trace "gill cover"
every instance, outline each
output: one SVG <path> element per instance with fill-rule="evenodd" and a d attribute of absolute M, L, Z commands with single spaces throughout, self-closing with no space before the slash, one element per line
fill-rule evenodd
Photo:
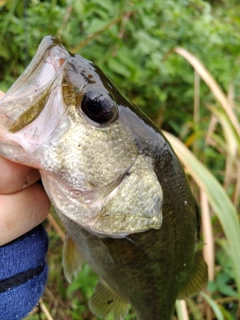
<path fill-rule="evenodd" d="M 94 222 L 90 227 L 91 231 L 98 233 L 105 234 L 117 237 L 123 237 L 131 233 L 142 232 L 151 229 L 160 229 L 162 222 L 162 204 L 163 196 L 161 187 L 151 165 L 144 156 L 139 155 L 136 161 L 124 177 L 120 184 L 104 199 L 103 205 L 101 210 Z"/>
<path fill-rule="evenodd" d="M 50 198 L 58 213 L 64 215 L 68 218 L 93 234 L 99 236 L 106 236 L 116 238 L 122 238 L 127 236 L 128 234 L 142 232 L 151 229 L 159 229 L 162 224 L 162 209 L 163 195 L 161 186 L 152 167 L 151 158 L 143 155 L 138 155 L 135 161 L 119 182 L 105 188 L 100 189 L 99 193 L 95 192 L 91 195 L 95 198 L 91 203 L 81 195 L 74 199 L 70 196 L 67 203 L 66 199 L 65 188 L 61 189 L 60 184 L 55 184 L 55 188 L 46 181 L 43 182 L 49 192 Z M 52 195 L 53 189 L 55 193 L 58 188 L 58 196 Z M 59 210 L 61 207 L 61 213 Z"/>

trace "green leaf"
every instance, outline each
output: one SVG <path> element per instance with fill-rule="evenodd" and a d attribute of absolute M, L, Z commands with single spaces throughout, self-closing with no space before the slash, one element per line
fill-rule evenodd
<path fill-rule="evenodd" d="M 129 77 L 130 76 L 130 72 L 129 69 L 120 62 L 116 59 L 118 58 L 110 58 L 108 61 L 108 65 L 109 69 L 110 69 L 115 72 L 125 77 Z"/>

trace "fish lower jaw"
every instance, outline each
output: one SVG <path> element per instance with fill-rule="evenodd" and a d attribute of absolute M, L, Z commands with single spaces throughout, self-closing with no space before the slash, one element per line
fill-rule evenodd
<path fill-rule="evenodd" d="M 96 223 L 99 218 L 99 213 L 101 211 L 103 200 L 94 201 L 94 205 L 89 206 L 84 203 L 80 203 L 77 199 L 73 199 L 69 197 L 68 190 L 64 190 L 64 186 L 60 182 L 56 184 L 55 180 L 53 178 L 52 184 L 49 174 L 40 169 L 43 184 L 50 199 L 56 211 L 60 216 L 62 215 L 69 219 L 90 233 L 100 238 L 106 237 L 117 238 L 123 238 L 127 236 L 129 232 L 112 232 L 104 230 L 105 229 L 96 228 Z"/>
<path fill-rule="evenodd" d="M 0 140 L 0 155 L 5 158 L 11 161 L 29 166 L 34 167 L 32 168 L 37 168 L 37 167 L 29 158 L 26 154 L 25 150 L 23 149 L 21 145 L 17 144 L 13 144 L 12 142 L 1 142 Z"/>

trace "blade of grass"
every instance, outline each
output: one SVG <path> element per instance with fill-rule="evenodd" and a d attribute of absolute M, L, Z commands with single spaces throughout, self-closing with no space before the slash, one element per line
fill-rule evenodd
<path fill-rule="evenodd" d="M 208 128 L 206 137 L 205 142 L 206 145 L 210 145 L 211 144 L 212 136 L 216 128 L 218 121 L 217 117 L 213 114 L 212 113 Z"/>
<path fill-rule="evenodd" d="M 229 102 L 226 96 L 222 90 L 219 86 L 214 78 L 201 62 L 192 54 L 185 49 L 180 47 L 178 47 L 174 49 L 174 51 L 186 59 L 193 67 L 199 74 L 208 86 L 214 95 L 217 101 L 218 101 L 225 111 L 234 127 L 239 137 L 240 135 L 240 126 L 238 122 L 237 118 L 233 111 Z"/>
<path fill-rule="evenodd" d="M 238 138 L 236 137 L 234 129 L 231 122 L 230 123 L 229 119 L 223 111 L 218 108 L 214 107 L 210 107 L 210 109 L 212 112 L 212 113 L 216 115 L 218 119 L 221 124 L 224 136 L 226 142 L 227 150 L 228 148 L 227 156 L 232 156 L 230 157 L 236 158 L 238 149 L 240 146 L 240 142 Z"/>
<path fill-rule="evenodd" d="M 176 300 L 176 304 L 175 305 L 177 313 L 178 319 L 179 320 L 189 320 L 187 308 L 186 301 L 184 300 Z"/>
<path fill-rule="evenodd" d="M 199 307 L 193 299 L 189 298 L 187 300 L 187 304 L 190 311 L 191 312 L 194 319 L 195 320 L 204 320 L 203 318 Z"/>
<path fill-rule="evenodd" d="M 240 299 L 240 268 L 239 270 L 240 262 L 240 228 L 237 213 L 233 205 L 225 191 L 218 181 L 211 173 L 192 153 L 180 140 L 169 133 L 164 132 L 167 138 L 173 147 L 179 158 L 185 167 L 187 172 L 191 175 L 198 185 L 200 189 L 204 190 L 213 209 L 221 223 L 223 229 L 226 236 L 229 248 L 231 260 L 239 297 Z"/>
<path fill-rule="evenodd" d="M 43 311 L 44 315 L 46 316 L 47 320 L 54 320 L 48 310 L 44 304 L 41 299 L 40 299 L 39 303 L 42 311 Z"/>
<path fill-rule="evenodd" d="M 200 77 L 196 70 L 195 69 L 194 76 L 194 108 L 193 117 L 194 125 L 198 127 L 199 126 L 200 116 Z M 196 138 L 193 143 L 193 148 L 194 154 L 198 154 L 199 150 L 199 142 Z"/>
<path fill-rule="evenodd" d="M 200 293 L 202 297 L 206 300 L 211 307 L 214 312 L 215 316 L 216 316 L 217 320 L 224 320 L 224 317 L 221 311 L 221 310 L 216 302 L 206 294 L 203 292 Z"/>
<path fill-rule="evenodd" d="M 225 310 L 223 306 L 220 305 L 219 307 L 223 315 L 225 320 L 233 320 L 233 318 L 231 314 L 226 310 Z"/>
<path fill-rule="evenodd" d="M 226 161 L 224 179 L 224 187 L 226 191 L 230 187 L 228 186 L 234 185 L 235 187 L 236 192 L 238 192 L 237 190 L 239 181 L 238 181 L 240 178 L 238 174 L 238 160 L 239 162 L 238 153 L 238 149 L 240 149 L 240 143 L 236 137 L 235 134 L 233 127 L 225 113 L 217 108 L 212 107 L 211 110 L 217 117 L 218 118 L 223 130 L 225 141 L 226 157 Z M 237 205 L 237 201 L 234 201 L 235 205 Z"/>
<path fill-rule="evenodd" d="M 236 176 L 237 178 L 235 191 L 233 199 L 234 205 L 237 206 L 238 202 L 239 204 L 240 192 L 240 160 L 238 160 L 237 163 Z"/>
<path fill-rule="evenodd" d="M 204 240 L 205 246 L 204 244 L 203 251 L 204 259 L 206 262 L 208 266 L 208 275 L 209 281 L 213 281 L 214 279 L 214 267 L 215 263 L 214 244 L 214 240 L 211 221 L 210 210 L 208 200 L 206 194 L 201 188 L 200 193 L 200 198 L 202 217 L 203 230 Z"/>

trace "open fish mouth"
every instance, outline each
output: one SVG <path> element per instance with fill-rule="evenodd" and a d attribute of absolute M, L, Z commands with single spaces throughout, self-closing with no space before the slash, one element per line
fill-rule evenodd
<path fill-rule="evenodd" d="M 56 129 L 66 113 L 68 106 L 65 101 L 64 96 L 64 86 L 72 87 L 71 83 L 66 80 L 74 58 L 61 44 L 57 38 L 51 36 L 47 36 L 42 40 L 36 53 L 30 64 L 23 73 L 16 81 L 0 101 L 0 154 L 5 157 L 11 160 L 38 168 L 38 165 L 34 163 L 30 156 L 38 147 L 51 138 Z"/>
<path fill-rule="evenodd" d="M 33 59 L 25 71 L 17 80 L 0 101 L 0 107 L 1 125 L 10 132 L 14 133 L 24 128 L 37 118 L 46 104 L 50 94 L 62 81 L 62 77 L 63 75 L 61 71 L 66 63 L 67 58 L 69 58 L 70 54 L 61 44 L 57 38 L 49 36 L 43 39 Z"/>

